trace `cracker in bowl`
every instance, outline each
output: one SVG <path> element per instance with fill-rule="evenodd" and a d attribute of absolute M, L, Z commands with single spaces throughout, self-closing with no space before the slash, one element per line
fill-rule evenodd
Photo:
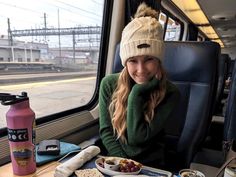
<path fill-rule="evenodd" d="M 76 170 L 75 173 L 77 177 L 91 177 L 89 176 L 94 177 L 103 177 L 105 176 L 96 169 L 97 168 L 94 168 L 90 169 L 86 169 Z"/>

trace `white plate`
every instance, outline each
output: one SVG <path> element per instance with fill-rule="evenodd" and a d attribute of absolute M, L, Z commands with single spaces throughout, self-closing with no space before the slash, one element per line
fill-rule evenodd
<path fill-rule="evenodd" d="M 139 171 L 133 172 L 125 172 L 113 171 L 109 169 L 106 169 L 100 166 L 99 163 L 103 164 L 101 163 L 103 163 L 103 159 L 106 159 L 106 157 L 101 157 L 97 159 L 96 158 L 95 164 L 98 170 L 107 175 L 113 176 L 118 175 L 136 175 L 140 173 L 141 169 L 141 167 Z M 113 158 L 117 158 L 119 157 L 115 157 Z M 124 158 L 120 158 L 118 159 L 122 159 Z"/>

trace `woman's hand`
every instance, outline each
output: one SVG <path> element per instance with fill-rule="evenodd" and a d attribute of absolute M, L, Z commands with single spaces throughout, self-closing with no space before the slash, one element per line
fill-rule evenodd
<path fill-rule="evenodd" d="M 132 89 L 131 92 L 132 93 L 136 95 L 141 95 L 139 94 L 147 93 L 151 91 L 156 88 L 159 84 L 159 79 L 157 77 L 153 77 L 149 82 L 142 84 L 135 84 Z"/>

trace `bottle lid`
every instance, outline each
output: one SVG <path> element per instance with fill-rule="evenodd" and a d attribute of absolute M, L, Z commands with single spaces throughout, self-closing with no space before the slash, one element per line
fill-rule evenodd
<path fill-rule="evenodd" d="M 225 169 L 225 173 L 231 175 L 233 177 L 235 177 L 236 175 L 236 164 L 232 164 L 228 165 Z"/>
<path fill-rule="evenodd" d="M 2 105 L 10 105 L 18 103 L 29 99 L 26 92 L 22 92 L 21 95 L 12 95 L 8 93 L 0 93 L 0 100 Z"/>

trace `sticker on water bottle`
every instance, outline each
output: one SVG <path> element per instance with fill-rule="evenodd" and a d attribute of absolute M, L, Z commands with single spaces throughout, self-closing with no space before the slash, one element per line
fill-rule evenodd
<path fill-rule="evenodd" d="M 24 166 L 28 165 L 28 164 L 30 161 L 30 159 L 32 155 L 32 151 L 29 146 L 28 148 L 26 147 L 19 147 L 21 146 L 13 148 L 12 154 L 15 160 L 19 166 Z"/>
<path fill-rule="evenodd" d="M 8 129 L 8 137 L 9 141 L 16 142 L 21 142 L 28 141 L 29 137 L 28 136 L 28 130 L 26 129 Z"/>

